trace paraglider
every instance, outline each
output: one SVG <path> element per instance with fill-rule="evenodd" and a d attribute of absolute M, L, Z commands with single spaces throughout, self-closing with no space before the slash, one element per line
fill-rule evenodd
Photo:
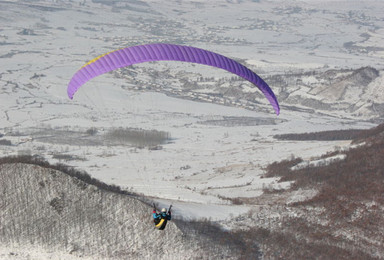
<path fill-rule="evenodd" d="M 206 50 L 194 47 L 169 44 L 158 43 L 156 44 L 150 44 L 127 47 L 106 53 L 88 62 L 76 72 L 68 84 L 67 91 L 68 97 L 72 99 L 76 91 L 85 83 L 95 77 L 113 70 L 134 64 L 152 61 L 176 61 L 189 62 L 207 65 L 223 69 L 235 74 L 251 82 L 261 91 L 271 104 L 277 115 L 281 112 L 275 95 L 266 82 L 255 73 L 243 65 L 225 56 Z"/>
<path fill-rule="evenodd" d="M 171 211 L 172 205 L 170 205 L 169 209 L 163 208 L 162 209 L 158 214 L 157 210 L 155 205 L 154 203 L 153 214 L 153 215 L 155 227 L 159 229 L 160 230 L 164 230 L 166 226 L 167 222 L 167 221 L 171 220 Z"/>

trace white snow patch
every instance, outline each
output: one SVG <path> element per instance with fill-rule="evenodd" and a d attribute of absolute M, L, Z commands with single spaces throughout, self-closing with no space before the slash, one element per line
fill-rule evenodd
<path fill-rule="evenodd" d="M 300 163 L 290 168 L 292 170 L 297 170 L 310 167 L 314 167 L 325 166 L 330 164 L 334 162 L 343 160 L 346 158 L 346 154 L 337 154 L 337 155 L 321 159 L 313 160 L 307 160 Z"/>

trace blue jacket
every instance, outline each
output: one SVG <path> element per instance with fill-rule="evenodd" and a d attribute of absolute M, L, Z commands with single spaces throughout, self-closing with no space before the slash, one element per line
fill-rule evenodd
<path fill-rule="evenodd" d="M 169 212 L 168 214 L 164 212 L 156 213 L 155 209 L 153 212 L 153 218 L 156 219 L 164 219 L 171 220 L 171 213 Z"/>

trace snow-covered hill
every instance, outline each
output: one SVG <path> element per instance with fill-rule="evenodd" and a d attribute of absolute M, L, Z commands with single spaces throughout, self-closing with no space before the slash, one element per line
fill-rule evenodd
<path fill-rule="evenodd" d="M 46 168 L 36 165 L 19 163 L 15 164 L 0 164 L 0 259 L 154 259 L 221 259 L 236 259 L 236 247 L 218 244 L 213 240 L 207 240 L 203 236 L 193 235 L 191 230 L 185 227 L 181 230 L 171 220 L 164 231 L 155 230 L 151 217 L 151 207 L 132 197 L 103 190 L 57 170 Z"/>

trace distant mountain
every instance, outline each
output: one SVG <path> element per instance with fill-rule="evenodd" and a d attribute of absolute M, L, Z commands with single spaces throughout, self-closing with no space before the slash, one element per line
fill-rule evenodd
<path fill-rule="evenodd" d="M 276 75 L 269 78 L 269 84 L 280 89 L 278 96 L 280 104 L 287 109 L 298 110 L 302 109 L 311 110 L 315 113 L 319 113 L 341 117 L 345 117 L 377 120 L 381 122 L 384 114 L 384 98 L 381 94 L 384 77 L 379 71 L 371 67 L 365 67 L 354 70 L 337 70 L 317 71 L 298 73 L 288 73 L 284 75 Z"/>

